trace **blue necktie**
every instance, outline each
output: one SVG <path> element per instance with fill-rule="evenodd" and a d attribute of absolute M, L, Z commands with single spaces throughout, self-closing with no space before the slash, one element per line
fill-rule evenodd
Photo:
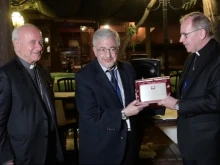
<path fill-rule="evenodd" d="M 115 77 L 115 70 L 109 70 L 109 71 L 111 75 L 111 83 L 114 89 L 115 90 L 118 97 L 121 102 L 122 103 L 123 103 L 122 100 L 120 89 L 118 85 L 118 83 Z"/>

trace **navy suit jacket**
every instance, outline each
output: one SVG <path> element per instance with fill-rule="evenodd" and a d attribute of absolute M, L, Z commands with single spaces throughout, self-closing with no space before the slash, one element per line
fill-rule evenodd
<path fill-rule="evenodd" d="M 127 126 L 126 121 L 121 119 L 121 111 L 123 108 L 108 78 L 102 69 L 96 58 L 83 68 L 75 75 L 76 85 L 76 102 L 80 117 L 79 120 L 79 132 L 80 139 L 79 154 L 80 164 L 120 164 L 123 158 L 126 146 L 127 134 Z M 118 70 L 120 74 L 124 90 L 125 98 L 125 106 L 127 106 L 131 101 L 135 100 L 135 95 L 134 84 L 135 76 L 134 71 L 130 63 L 126 63 L 118 62 Z M 131 132 L 133 140 L 132 140 L 134 152 L 136 147 L 135 128 L 135 122 L 134 117 L 130 117 L 131 126 L 132 130 Z"/>
<path fill-rule="evenodd" d="M 0 68 L 0 165 L 11 160 L 15 160 L 15 164 L 44 164 L 46 159 L 48 142 L 49 124 L 48 111 L 45 105 L 42 100 L 41 96 L 28 72 L 17 57 L 5 65 Z M 55 147 L 57 156 L 57 160 L 63 161 L 63 157 L 57 131 L 55 113 L 54 106 L 51 100 L 50 104 L 50 109 L 53 123 L 55 127 L 55 134 L 53 138 L 55 139 L 56 143 Z M 51 84 L 50 77 L 49 73 L 42 68 L 38 68 L 43 78 L 42 81 L 45 87 L 43 92 L 48 92 L 48 96 L 50 100 L 53 99 L 49 89 Z"/>

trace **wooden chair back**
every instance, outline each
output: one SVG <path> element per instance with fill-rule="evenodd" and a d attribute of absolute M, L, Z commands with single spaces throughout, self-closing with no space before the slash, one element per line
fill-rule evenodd
<path fill-rule="evenodd" d="M 74 85 L 75 79 L 71 77 L 66 77 L 68 78 L 62 78 L 57 80 L 57 84 L 59 92 L 74 92 L 75 90 Z"/>

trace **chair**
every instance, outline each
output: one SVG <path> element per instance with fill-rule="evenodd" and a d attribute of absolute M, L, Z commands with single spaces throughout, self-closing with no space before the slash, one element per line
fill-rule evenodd
<path fill-rule="evenodd" d="M 71 77 L 67 77 L 65 78 L 61 78 L 57 80 L 58 91 L 61 92 L 74 92 L 75 90 L 75 79 Z M 73 115 L 75 106 L 73 102 L 75 101 L 71 99 L 66 99 L 64 101 L 63 99 L 63 104 L 65 111 L 65 113 L 67 113 L 66 117 L 67 116 L 71 116 Z"/>
<path fill-rule="evenodd" d="M 69 131 L 71 128 L 73 131 L 73 141 L 74 149 L 76 156 L 76 160 L 78 163 L 78 116 L 77 116 L 74 118 L 66 118 L 63 105 L 62 100 L 55 100 L 56 114 L 58 126 L 59 131 L 60 135 L 61 144 L 64 151 L 67 152 L 68 152 L 66 148 L 66 142 Z"/>
<path fill-rule="evenodd" d="M 172 92 L 171 92 L 173 97 L 176 97 L 177 93 L 177 91 L 179 80 L 181 73 L 177 71 L 176 72 L 175 74 L 171 74 L 170 76 L 171 84 Z"/>
<path fill-rule="evenodd" d="M 57 80 L 57 84 L 59 92 L 74 92 L 75 90 L 74 86 L 75 82 L 75 79 L 71 77 L 67 77 L 65 78 L 61 78 Z"/>

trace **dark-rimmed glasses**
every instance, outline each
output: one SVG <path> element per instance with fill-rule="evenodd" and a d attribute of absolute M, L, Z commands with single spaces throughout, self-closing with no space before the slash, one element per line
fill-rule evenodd
<path fill-rule="evenodd" d="M 182 37 L 183 35 L 185 39 L 186 38 L 187 38 L 188 35 L 192 33 L 200 30 L 204 28 L 199 28 L 201 29 L 197 29 L 193 31 L 186 33 L 180 33 Z"/>
<path fill-rule="evenodd" d="M 116 54 L 118 50 L 118 48 L 114 47 L 112 47 L 108 49 L 106 48 L 101 48 L 97 49 L 98 52 L 102 54 L 107 54 L 107 52 L 111 53 L 112 54 Z"/>

